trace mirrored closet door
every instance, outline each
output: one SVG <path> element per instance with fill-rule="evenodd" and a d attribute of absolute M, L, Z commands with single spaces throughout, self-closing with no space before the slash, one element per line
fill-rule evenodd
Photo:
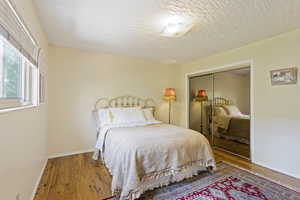
<path fill-rule="evenodd" d="M 189 126 L 190 128 L 199 132 L 206 136 L 206 137 L 212 144 L 212 124 L 211 111 L 212 113 L 211 104 L 211 99 L 213 99 L 213 74 L 208 74 L 210 75 L 207 75 L 195 77 L 190 78 L 190 105 Z"/>
<path fill-rule="evenodd" d="M 190 85 L 189 127 L 201 133 L 206 136 L 213 147 L 222 150 L 247 158 L 250 158 L 250 67 L 215 73 L 206 75 L 191 77 L 189 81 Z"/>

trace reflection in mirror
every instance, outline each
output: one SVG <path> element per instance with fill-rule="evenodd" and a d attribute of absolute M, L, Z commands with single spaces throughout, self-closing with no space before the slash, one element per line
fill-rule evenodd
<path fill-rule="evenodd" d="M 190 117 L 189 126 L 190 128 L 199 132 L 206 136 L 211 143 L 212 127 L 210 126 L 211 122 L 211 115 L 210 115 L 212 110 L 211 107 L 211 99 L 213 99 L 213 75 L 204 75 L 206 76 L 195 77 L 190 79 Z"/>
<path fill-rule="evenodd" d="M 190 128 L 199 132 L 206 136 L 207 138 L 214 147 L 220 149 L 248 158 L 250 158 L 250 67 L 216 73 L 208 75 L 194 77 L 190 78 L 190 118 L 189 122 Z"/>
<path fill-rule="evenodd" d="M 216 73 L 214 75 L 214 94 L 215 100 L 219 99 L 219 101 L 215 101 L 213 109 L 213 145 L 224 150 L 249 158 L 250 156 L 250 86 L 250 68 L 244 68 L 242 69 Z"/>

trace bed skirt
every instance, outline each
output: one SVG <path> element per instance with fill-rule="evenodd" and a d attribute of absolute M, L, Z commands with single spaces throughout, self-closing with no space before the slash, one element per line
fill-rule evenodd
<path fill-rule="evenodd" d="M 158 172 L 154 173 L 149 176 L 147 176 L 143 177 L 140 184 L 139 183 L 139 187 L 134 190 L 130 191 L 128 196 L 120 196 L 122 192 L 122 188 L 116 188 L 116 189 L 112 191 L 112 195 L 119 197 L 119 200 L 134 200 L 140 198 L 142 194 L 146 192 L 147 191 L 162 187 L 174 183 L 179 182 L 197 175 L 201 172 L 208 171 L 212 172 L 216 170 L 216 168 L 214 164 L 214 161 L 213 161 L 206 163 L 196 162 L 191 165 L 191 164 L 184 166 L 179 169 L 173 170 L 175 169 L 169 169 L 165 170 L 162 172 Z M 110 169 L 106 166 L 106 167 L 111 175 L 112 177 L 113 175 Z M 101 162 L 104 163 L 105 166 L 105 162 Z"/>

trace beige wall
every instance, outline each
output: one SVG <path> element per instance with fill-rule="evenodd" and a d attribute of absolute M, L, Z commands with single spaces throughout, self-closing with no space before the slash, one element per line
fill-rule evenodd
<path fill-rule="evenodd" d="M 93 149 L 95 144 L 96 134 L 91 113 L 96 100 L 101 97 L 114 97 L 128 94 L 140 97 L 147 98 L 151 97 L 156 101 L 157 105 L 158 119 L 167 121 L 167 109 L 168 104 L 161 101 L 162 97 L 163 89 L 167 87 L 176 87 L 176 80 L 175 76 L 179 77 L 179 66 L 165 65 L 156 62 L 152 62 L 139 59 L 116 56 L 88 51 L 82 51 L 74 49 L 55 47 L 55 46 L 50 47 L 49 90 L 49 134 L 48 138 L 49 148 L 49 155 Z"/>
<path fill-rule="evenodd" d="M 300 97 L 299 93 L 300 89 L 300 84 L 295 85 L 275 86 L 271 87 L 269 70 L 291 67 L 298 67 L 300 70 L 300 58 L 299 54 L 300 50 L 300 30 L 296 30 L 282 35 L 258 42 L 213 56 L 200 59 L 189 63 L 182 66 L 180 95 L 181 125 L 185 125 L 186 121 L 185 98 L 185 74 L 201 70 L 212 69 L 216 67 L 247 60 L 253 60 L 253 74 L 254 88 L 253 93 L 254 128 L 252 138 L 252 158 L 253 162 L 263 165 L 294 176 L 300 178 L 300 158 L 298 154 L 300 151 L 300 147 L 299 143 L 300 139 Z"/>
<path fill-rule="evenodd" d="M 7 200 L 15 200 L 18 193 L 20 193 L 20 198 L 23 200 L 30 200 L 34 187 L 44 165 L 46 158 L 46 141 L 47 105 L 45 104 L 39 107 L 4 113 L 0 113 L 0 165 L 0 199 Z M 35 13 L 35 11 L 31 0 L 15 0 L 16 7 L 21 14 L 29 28 L 43 50 L 44 54 L 43 58 L 47 59 L 47 42 Z M 46 60 L 43 60 L 41 68 L 42 71 L 46 72 L 47 70 Z"/>

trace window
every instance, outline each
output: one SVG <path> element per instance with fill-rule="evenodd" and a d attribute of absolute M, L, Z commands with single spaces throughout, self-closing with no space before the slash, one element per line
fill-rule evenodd
<path fill-rule="evenodd" d="M 38 60 L 40 49 L 36 41 L 30 32 L 21 16 L 11 0 L 0 0 L 0 112 L 26 106 L 34 105 L 38 105 L 38 90 L 39 80 Z"/>
<path fill-rule="evenodd" d="M 38 83 L 37 79 L 38 75 L 38 71 L 36 67 L 30 62 L 13 46 L 3 37 L 0 34 L 0 109 L 10 108 L 15 107 L 33 105 L 37 104 L 37 88 Z"/>

